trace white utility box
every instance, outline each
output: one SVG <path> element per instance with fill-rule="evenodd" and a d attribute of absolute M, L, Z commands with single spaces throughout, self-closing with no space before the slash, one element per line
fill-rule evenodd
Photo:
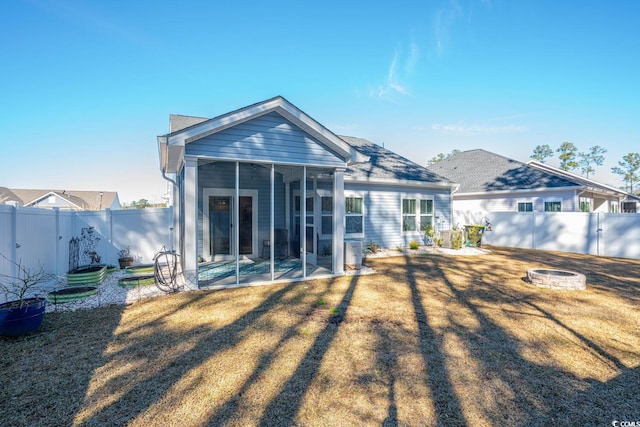
<path fill-rule="evenodd" d="M 354 240 L 352 241 L 344 241 L 344 259 L 345 269 L 360 269 L 362 262 L 362 242 Z"/>

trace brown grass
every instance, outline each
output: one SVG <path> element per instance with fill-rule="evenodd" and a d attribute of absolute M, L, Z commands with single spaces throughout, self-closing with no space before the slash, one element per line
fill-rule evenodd
<path fill-rule="evenodd" d="M 428 256 L 395 257 L 366 262 L 379 274 L 221 291 L 184 293 L 140 302 L 133 305 L 47 315 L 41 332 L 21 339 L 0 339 L 0 419 L 3 425 L 321 425 L 611 425 L 611 420 L 640 420 L 640 262 L 563 253 L 492 248 L 492 254 L 472 257 Z M 563 268 L 587 274 L 587 291 L 554 291 L 535 288 L 523 281 L 528 267 Z"/>

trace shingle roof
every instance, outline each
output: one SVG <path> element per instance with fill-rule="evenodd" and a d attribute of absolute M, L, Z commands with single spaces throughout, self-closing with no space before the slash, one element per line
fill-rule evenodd
<path fill-rule="evenodd" d="M 568 179 L 541 170 L 521 162 L 493 153 L 480 149 L 461 152 L 426 167 L 431 171 L 447 178 L 452 181 L 460 184 L 459 193 L 468 193 L 513 190 L 529 190 L 545 188 L 572 187 L 579 187 L 580 185 Z"/>
<path fill-rule="evenodd" d="M 0 187 L 0 204 L 4 204 L 8 202 L 18 202 L 19 205 L 23 204 L 23 200 L 19 197 L 13 192 L 9 189 L 5 187 Z"/>
<path fill-rule="evenodd" d="M 172 114 L 170 114 L 170 133 L 172 133 L 209 120 L 210 119 L 206 118 L 191 116 Z"/>
<path fill-rule="evenodd" d="M 366 139 L 347 136 L 341 136 L 339 137 L 363 154 L 370 157 L 369 162 L 351 164 L 347 169 L 345 175 L 356 180 L 372 179 L 412 181 L 438 183 L 451 183 L 452 181 L 428 169 L 374 143 Z"/>
<path fill-rule="evenodd" d="M 54 193 L 81 208 L 87 210 L 96 210 L 111 206 L 117 198 L 117 192 L 107 191 L 89 191 L 38 189 L 11 189 L 14 195 L 21 199 L 21 205 L 25 205 L 35 201 L 50 193 Z"/>

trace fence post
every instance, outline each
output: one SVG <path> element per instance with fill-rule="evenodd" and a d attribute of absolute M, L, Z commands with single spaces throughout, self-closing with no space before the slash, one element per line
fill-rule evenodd
<path fill-rule="evenodd" d="M 18 272 L 17 267 L 18 259 L 17 250 L 19 246 L 17 239 L 17 225 L 18 207 L 17 205 L 13 207 L 11 218 L 12 217 L 11 245 L 11 252 L 9 255 L 12 262 L 11 268 L 12 272 L 11 273 L 12 277 L 17 277 Z"/>
<path fill-rule="evenodd" d="M 599 212 L 595 215 L 597 215 L 597 223 L 596 240 L 596 244 L 597 248 L 596 253 L 597 256 L 600 256 L 600 238 L 602 230 L 600 213 Z"/>
<path fill-rule="evenodd" d="M 531 235 L 532 249 L 536 249 L 535 240 L 535 233 L 536 229 L 535 224 L 535 211 L 532 211 L 531 215 L 532 219 L 531 224 Z"/>
<path fill-rule="evenodd" d="M 107 218 L 108 230 L 108 255 L 108 260 L 105 260 L 105 263 L 111 264 L 113 260 L 112 258 L 113 238 L 113 216 L 112 212 L 110 208 L 105 208 L 105 214 Z"/>
<path fill-rule="evenodd" d="M 60 211 L 59 207 L 54 207 L 55 215 L 55 234 L 54 238 L 55 250 L 55 273 L 56 277 L 60 277 L 60 238 L 61 240 L 60 231 Z"/>

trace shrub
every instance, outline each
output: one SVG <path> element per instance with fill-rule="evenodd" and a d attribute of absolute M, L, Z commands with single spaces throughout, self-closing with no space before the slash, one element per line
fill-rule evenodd
<path fill-rule="evenodd" d="M 425 234 L 425 245 L 433 245 L 438 247 L 442 247 L 442 238 L 439 232 L 435 230 L 431 224 L 428 224 L 423 227 L 423 231 Z"/>
<path fill-rule="evenodd" d="M 378 243 L 371 241 L 366 246 L 367 251 L 373 254 L 378 253 L 376 252 L 380 251 L 381 247 Z"/>
<path fill-rule="evenodd" d="M 451 244 L 452 248 L 456 250 L 460 250 L 463 246 L 464 242 L 464 233 L 462 229 L 458 228 L 453 228 L 451 231 Z"/>
<path fill-rule="evenodd" d="M 413 240 L 409 242 L 409 248 L 413 250 L 417 250 L 419 247 L 419 242 L 417 240 Z"/>

